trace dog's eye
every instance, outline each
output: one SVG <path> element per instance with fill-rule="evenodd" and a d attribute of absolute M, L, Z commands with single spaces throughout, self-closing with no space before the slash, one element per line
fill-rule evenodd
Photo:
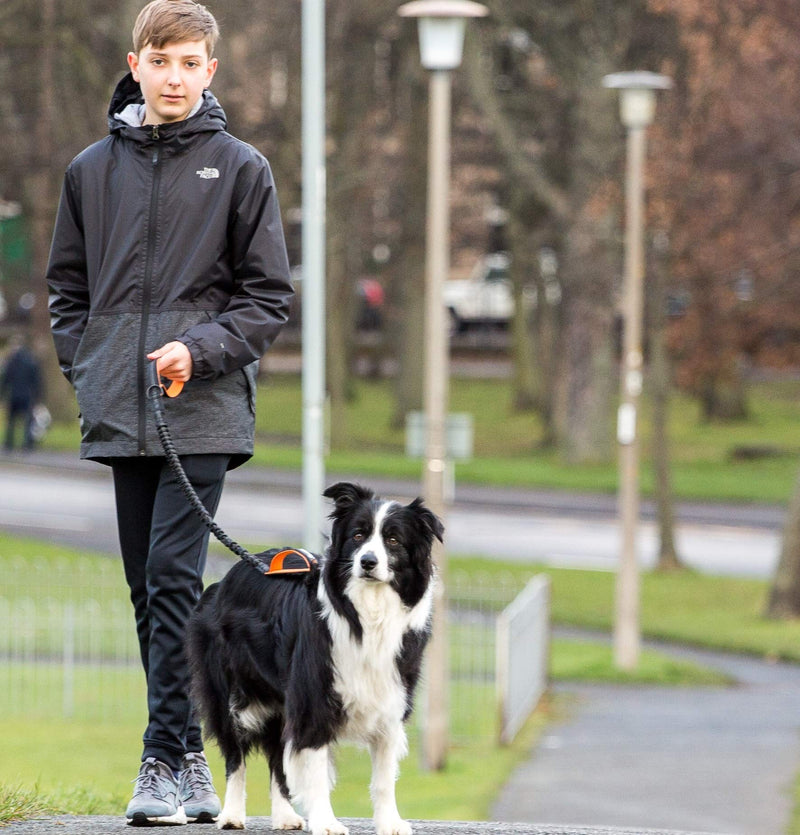
<path fill-rule="evenodd" d="M 359 531 L 356 531 L 353 535 L 353 537 L 354 541 L 359 542 L 363 541 L 365 537 L 364 536 L 363 532 Z"/>
<path fill-rule="evenodd" d="M 388 545 L 393 547 L 397 546 L 401 543 L 400 542 L 398 538 L 394 536 L 389 536 L 386 541 Z"/>

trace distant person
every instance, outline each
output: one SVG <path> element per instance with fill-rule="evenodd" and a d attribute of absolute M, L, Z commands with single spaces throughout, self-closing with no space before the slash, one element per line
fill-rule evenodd
<path fill-rule="evenodd" d="M 22 424 L 22 434 L 21 449 L 32 450 L 35 444 L 34 421 L 34 409 L 41 396 L 42 389 L 40 364 L 22 339 L 16 338 L 12 343 L 11 351 L 0 374 L 0 398 L 7 403 L 7 419 L 4 448 L 8 452 L 13 451 L 17 425 Z"/>
<path fill-rule="evenodd" d="M 149 714 L 138 775 L 126 815 L 129 824 L 146 826 L 214 821 L 220 810 L 189 692 L 190 676 L 183 648 L 185 626 L 201 594 L 209 532 L 188 502 L 163 453 L 145 395 L 146 365 L 154 360 L 162 377 L 187 385 L 182 395 L 164 406 L 182 466 L 210 514 L 217 510 L 226 472 L 253 455 L 256 381 L 259 361 L 286 322 L 293 293 L 275 185 L 269 163 L 257 150 L 228 133 L 225 112 L 209 89 L 216 67 L 217 22 L 207 8 L 190 0 L 154 0 L 141 10 L 133 29 L 133 50 L 127 56 L 130 72 L 119 81 L 107 112 L 110 135 L 78 154 L 66 171 L 47 273 L 52 333 L 61 369 L 75 389 L 81 415 L 81 456 L 112 466 L 122 559 L 133 605 L 146 682 Z"/>

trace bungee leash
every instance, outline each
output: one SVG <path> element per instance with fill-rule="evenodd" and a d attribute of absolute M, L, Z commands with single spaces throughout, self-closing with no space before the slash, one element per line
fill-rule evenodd
<path fill-rule="evenodd" d="M 177 397 L 183 389 L 183 383 L 176 381 L 163 381 L 158 372 L 157 361 L 151 361 L 147 367 L 146 398 L 150 402 L 159 439 L 167 461 L 189 503 L 213 535 L 227 548 L 264 575 L 307 573 L 317 564 L 316 558 L 305 550 L 292 548 L 272 549 L 256 554 L 250 552 L 226 534 L 224 530 L 217 524 L 200 499 L 185 472 L 179 458 L 168 426 L 161 396 Z"/>

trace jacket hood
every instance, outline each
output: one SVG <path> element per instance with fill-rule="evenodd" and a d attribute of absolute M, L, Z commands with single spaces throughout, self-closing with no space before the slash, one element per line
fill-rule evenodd
<path fill-rule="evenodd" d="M 131 115 L 134 109 L 144 105 L 144 101 L 139 84 L 129 71 L 119 82 L 112 96 L 108 111 L 108 125 L 111 134 L 125 137 L 142 144 L 148 144 L 153 141 L 151 130 L 144 130 Z M 206 88 L 196 111 L 183 121 L 159 125 L 159 140 L 177 146 L 185 144 L 192 136 L 201 133 L 226 130 L 227 120 L 224 111 L 214 95 Z"/>

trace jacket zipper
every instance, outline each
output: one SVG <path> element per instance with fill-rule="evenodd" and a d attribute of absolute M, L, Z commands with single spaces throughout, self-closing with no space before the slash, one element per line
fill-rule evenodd
<path fill-rule="evenodd" d="M 151 161 L 153 169 L 152 189 L 149 210 L 147 243 L 145 269 L 142 292 L 142 313 L 140 323 L 137 370 L 138 438 L 138 452 L 140 456 L 146 455 L 146 445 L 147 405 L 145 392 L 147 339 L 147 334 L 152 294 L 153 264 L 155 255 L 158 196 L 161 176 L 160 157 L 160 148 L 155 146 Z M 152 137 L 155 141 L 159 139 L 158 125 L 153 125 Z"/>

